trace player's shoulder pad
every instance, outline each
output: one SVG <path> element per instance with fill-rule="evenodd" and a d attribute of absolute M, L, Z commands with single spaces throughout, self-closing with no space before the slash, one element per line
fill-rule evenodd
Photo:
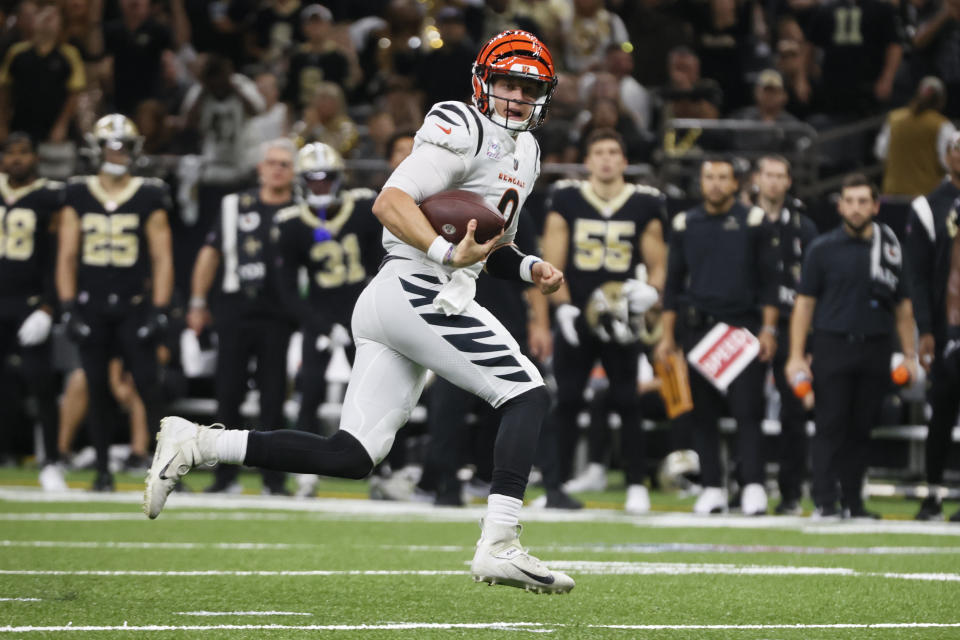
<path fill-rule="evenodd" d="M 376 198 L 378 194 L 375 190 L 361 187 L 347 190 L 344 194 L 355 201 L 362 200 L 372 200 Z"/>
<path fill-rule="evenodd" d="M 159 178 L 153 177 L 141 177 L 142 182 L 143 180 L 143 185 L 153 187 L 151 188 L 166 189 L 168 184 L 163 180 Z"/>
<path fill-rule="evenodd" d="M 577 179 L 561 179 L 553 183 L 549 186 L 546 205 L 548 211 L 559 211 L 563 206 L 562 204 L 573 194 L 579 192 L 583 182 Z"/>
<path fill-rule="evenodd" d="M 297 220 L 301 219 L 302 214 L 305 209 L 307 209 L 306 205 L 302 203 L 297 203 L 284 208 L 277 211 L 274 216 L 274 222 L 279 225 L 293 220 Z"/>
<path fill-rule="evenodd" d="M 483 126 L 479 117 L 464 102 L 448 101 L 434 104 L 427 114 L 421 127 L 416 136 L 419 142 L 433 144 L 447 149 L 461 156 L 473 157 L 479 153 L 483 137 Z"/>
<path fill-rule="evenodd" d="M 524 165 L 528 159 L 532 159 L 534 163 L 536 175 L 540 174 L 540 146 L 538 141 L 534 135 L 528 131 L 523 131 L 517 138 L 517 157 Z"/>
<path fill-rule="evenodd" d="M 672 229 L 676 232 L 683 232 L 686 230 L 687 222 L 687 212 L 681 212 L 674 216 L 672 223 Z"/>
<path fill-rule="evenodd" d="M 551 184 L 551 188 L 555 193 L 565 189 L 574 189 L 579 190 L 582 184 L 582 180 L 569 178 L 567 179 L 561 179 Z"/>
<path fill-rule="evenodd" d="M 639 184 L 635 184 L 634 186 L 636 194 L 650 196 L 656 198 L 661 199 L 665 197 L 663 193 L 658 189 L 654 187 L 647 185 Z"/>
<path fill-rule="evenodd" d="M 766 215 L 763 209 L 757 206 L 753 206 L 749 211 L 747 215 L 747 225 L 751 227 L 761 226 L 766 216 Z"/>

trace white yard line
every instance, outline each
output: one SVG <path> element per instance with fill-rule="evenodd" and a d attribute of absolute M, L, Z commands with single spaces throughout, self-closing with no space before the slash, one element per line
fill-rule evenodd
<path fill-rule="evenodd" d="M 10 626 L 0 627 L 0 633 L 13 633 L 83 631 L 97 632 L 110 631 L 219 631 L 223 630 L 264 631 L 394 631 L 425 630 L 513 630 L 541 632 L 564 628 L 569 625 L 560 623 L 517 622 L 461 623 L 409 623 L 396 623 L 348 625 L 285 625 L 275 624 L 253 625 L 228 624 L 218 625 L 193 625 L 93 626 L 83 625 L 47 626 Z M 909 629 L 927 629 L 960 628 L 960 623 L 914 622 L 892 622 L 888 623 L 777 624 L 656 624 L 632 625 L 596 624 L 577 626 L 598 629 L 662 631 L 751 630 L 774 630 Z"/>
<path fill-rule="evenodd" d="M 427 504 L 332 498 L 297 499 L 274 496 L 189 494 L 176 493 L 171 495 L 168 505 L 161 518 L 165 520 L 302 520 L 306 518 L 345 520 L 475 522 L 485 514 L 485 507 L 437 508 Z M 861 521 L 813 522 L 809 518 L 784 516 L 760 518 L 735 515 L 717 516 L 699 516 L 689 513 L 655 513 L 644 516 L 630 516 L 619 510 L 597 509 L 570 511 L 527 508 L 523 510 L 522 520 L 530 522 L 606 523 L 661 528 L 714 528 L 800 531 L 811 534 L 899 534 L 960 536 L 960 526 L 953 523 L 885 520 L 876 522 Z M 104 503 L 138 505 L 142 502 L 142 492 L 136 491 L 96 494 L 79 490 L 56 493 L 44 493 L 38 489 L 25 487 L 2 487 L 0 491 L 0 500 L 25 503 Z M 101 521 L 146 519 L 137 512 L 109 513 L 0 513 L 0 521 Z M 217 513 L 183 512 L 183 508 L 226 510 L 235 509 L 261 510 L 262 512 Z"/>
<path fill-rule="evenodd" d="M 595 553 L 640 554 L 645 555 L 671 553 L 732 553 L 755 554 L 839 555 L 960 555 L 960 547 L 903 547 L 893 546 L 871 547 L 827 547 L 711 544 L 701 543 L 649 543 L 644 544 L 544 545 L 536 547 L 540 553 Z M 327 546 L 321 543 L 273 543 L 239 542 L 231 543 L 171 542 L 86 541 L 66 540 L 0 540 L 0 548 L 53 548 L 114 550 L 118 549 L 141 550 L 153 549 L 168 550 L 201 550 L 278 551 L 322 548 Z M 357 544 L 352 546 L 426 553 L 446 552 L 461 553 L 473 550 L 473 545 L 371 545 Z"/>
<path fill-rule="evenodd" d="M 338 576 L 461 576 L 469 574 L 464 570 L 288 570 L 196 570 L 192 571 L 130 570 L 12 570 L 0 569 L 0 575 L 65 576 L 124 577 L 128 576 L 149 577 L 252 577 L 315 577 Z"/>
<path fill-rule="evenodd" d="M 266 611 L 189 611 L 187 612 L 176 612 L 172 615 L 207 617 L 230 616 L 312 616 L 315 614 L 304 612 Z"/>
<path fill-rule="evenodd" d="M 872 547 L 819 547 L 797 546 L 747 545 L 732 545 L 697 543 L 648 543 L 646 544 L 596 544 L 574 545 L 538 545 L 536 549 L 541 553 L 609 553 L 626 554 L 703 553 L 795 554 L 802 555 L 960 555 L 960 547 L 900 547 L 894 546 Z M 378 545 L 379 549 L 418 552 L 464 552 L 473 550 L 474 546 L 456 545 Z"/>
<path fill-rule="evenodd" d="M 121 542 L 99 541 L 70 541 L 0 540 L 0 548 L 6 547 L 96 549 L 130 549 L 139 550 L 152 549 L 175 550 L 213 549 L 222 550 L 290 550 L 310 548 L 315 548 L 321 545 L 309 544 L 258 543 L 206 543 L 184 542 Z"/>
<path fill-rule="evenodd" d="M 0 602 L 38 602 L 43 600 L 38 598 L 16 597 L 0 597 Z"/>
<path fill-rule="evenodd" d="M 555 561 L 550 562 L 551 567 L 582 575 L 661 575 L 670 576 L 693 575 L 786 576 L 808 575 L 890 579 L 933 582 L 960 582 L 960 574 L 950 573 L 913 573 L 865 572 L 847 568 L 835 567 L 677 563 L 612 562 L 594 561 Z M 0 570 L 0 575 L 56 576 L 139 577 L 325 577 L 348 576 L 419 576 L 424 577 L 469 575 L 467 570 L 195 570 L 189 571 L 131 570 L 9 570 Z"/>

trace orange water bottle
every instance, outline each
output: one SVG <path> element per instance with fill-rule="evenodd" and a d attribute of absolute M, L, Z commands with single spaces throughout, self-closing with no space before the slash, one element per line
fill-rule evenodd
<path fill-rule="evenodd" d="M 812 391 L 812 382 L 810 377 L 805 373 L 800 372 L 794 376 L 791 382 L 793 389 L 794 395 L 798 398 L 802 399 L 807 397 Z"/>
<path fill-rule="evenodd" d="M 894 383 L 899 386 L 905 386 L 909 384 L 911 378 L 908 368 L 902 364 L 900 364 L 891 371 L 891 377 Z"/>

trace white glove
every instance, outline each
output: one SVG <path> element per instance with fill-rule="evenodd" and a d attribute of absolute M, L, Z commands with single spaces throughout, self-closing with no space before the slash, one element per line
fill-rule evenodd
<path fill-rule="evenodd" d="M 38 308 L 30 314 L 24 321 L 18 331 L 18 336 L 20 344 L 24 346 L 33 346 L 44 342 L 49 336 L 52 324 L 52 318 L 50 314 Z"/>
<path fill-rule="evenodd" d="M 330 339 L 327 335 L 319 334 L 316 340 L 315 347 L 317 351 L 324 351 L 330 348 L 332 343 Z"/>
<path fill-rule="evenodd" d="M 624 282 L 623 289 L 623 295 L 627 298 L 630 312 L 636 314 L 644 313 L 654 305 L 659 298 L 659 293 L 656 288 L 642 281 L 633 279 L 629 279 Z"/>
<path fill-rule="evenodd" d="M 332 346 L 347 347 L 354 343 L 349 331 L 345 327 L 338 323 L 334 323 L 329 335 Z"/>
<path fill-rule="evenodd" d="M 622 320 L 618 319 L 614 319 L 612 322 L 613 340 L 619 344 L 631 344 L 637 341 L 637 336 L 630 325 Z"/>
<path fill-rule="evenodd" d="M 560 305 L 555 312 L 555 319 L 562 335 L 569 344 L 576 347 L 580 344 L 579 337 L 574 323 L 581 313 L 580 309 L 571 304 L 566 303 Z"/>

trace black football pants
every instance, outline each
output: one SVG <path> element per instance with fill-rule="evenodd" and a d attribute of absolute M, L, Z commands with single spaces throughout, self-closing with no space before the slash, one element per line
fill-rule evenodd
<path fill-rule="evenodd" d="M 19 372 L 23 377 L 28 392 L 35 397 L 37 405 L 37 416 L 42 429 L 46 463 L 58 461 L 58 418 L 55 376 L 52 365 L 51 337 L 39 345 L 25 347 L 19 344 L 18 331 L 26 315 L 17 314 L 13 316 L 0 316 L 0 424 L 5 428 L 13 422 L 5 417 L 12 413 L 13 408 L 23 402 L 23 398 L 17 396 L 18 386 L 9 382 L 9 376 L 16 375 L 8 359 L 15 354 L 19 356 Z M 5 442 L 10 434 L 5 434 L 0 440 Z"/>
<path fill-rule="evenodd" d="M 815 409 L 816 432 L 812 441 L 813 497 L 817 507 L 835 507 L 839 497 L 842 507 L 855 509 L 862 506 L 862 489 L 867 460 L 870 431 L 878 421 L 883 399 L 891 384 L 890 375 L 891 342 L 888 336 L 864 339 L 817 331 L 813 337 L 813 384 L 816 404 Z"/>
<path fill-rule="evenodd" d="M 606 395 L 606 408 L 620 415 L 621 421 L 621 457 L 623 461 L 627 485 L 642 484 L 644 479 L 644 443 L 641 425 L 640 402 L 637 385 L 640 343 L 625 345 L 601 342 L 585 332 L 581 332 L 579 346 L 570 345 L 562 336 L 556 336 L 553 360 L 558 396 L 552 419 L 553 426 L 557 431 L 560 473 L 561 478 L 569 478 L 579 434 L 578 417 L 586 405 L 583 396 L 591 371 L 598 360 L 603 367 L 609 382 L 609 389 Z M 591 459 L 601 458 L 604 452 L 591 452 Z M 606 428 L 605 418 L 599 428 Z M 545 484 L 549 482 L 545 471 Z"/>
<path fill-rule="evenodd" d="M 285 424 L 283 409 L 287 383 L 286 358 L 291 329 L 290 325 L 281 319 L 248 317 L 232 312 L 228 305 L 219 314 L 216 326 L 218 341 L 218 355 L 216 373 L 217 420 L 230 429 L 250 428 L 241 421 L 240 407 L 246 396 L 250 358 L 256 357 L 256 384 L 259 392 L 260 413 L 255 428 L 270 430 L 280 428 Z M 220 464 L 216 471 L 216 483 L 221 486 L 229 485 L 239 474 L 239 466 Z M 284 481 L 283 474 L 274 471 L 262 470 L 263 484 L 273 490 L 281 489 Z"/>
<path fill-rule="evenodd" d="M 926 442 L 926 477 L 928 484 L 935 485 L 942 484 L 945 465 L 952 441 L 952 429 L 956 425 L 960 408 L 960 380 L 946 368 L 940 355 L 947 338 L 943 335 L 937 335 L 936 340 L 937 353 L 930 374 L 931 383 L 927 398 L 932 408 L 932 414 L 928 426 L 928 434 Z"/>
<path fill-rule="evenodd" d="M 318 410 L 325 399 L 327 388 L 325 376 L 332 357 L 332 347 L 322 350 L 316 349 L 316 343 L 320 334 L 310 330 L 304 329 L 303 334 L 301 369 L 299 379 L 301 398 L 300 411 L 296 425 L 297 429 L 319 434 L 319 427 Z M 352 365 L 356 351 L 356 347 L 352 344 L 345 348 L 346 356 Z"/>
<path fill-rule="evenodd" d="M 754 359 L 729 386 L 725 396 L 691 366 L 689 372 L 693 409 L 687 419 L 692 431 L 694 445 L 700 460 L 702 485 L 706 487 L 723 487 L 723 474 L 720 456 L 720 442 L 718 420 L 725 416 L 733 416 L 737 426 L 737 453 L 739 478 L 743 485 L 754 483 L 764 484 L 765 474 L 761 448 L 762 440 L 762 423 L 765 407 L 764 386 L 767 364 Z M 688 353 L 708 331 L 704 329 L 688 332 L 683 342 L 684 352 Z"/>
<path fill-rule="evenodd" d="M 109 362 L 114 357 L 121 357 L 125 371 L 129 371 L 146 410 L 148 427 L 153 434 L 158 430 L 162 411 L 162 397 L 158 382 L 155 340 L 141 341 L 136 334 L 138 329 L 145 324 L 149 305 L 98 305 L 90 303 L 78 307 L 81 316 L 91 329 L 91 335 L 78 344 L 81 362 L 88 384 L 89 406 L 87 423 L 90 437 L 97 454 L 96 464 L 97 472 L 108 472 L 108 450 L 114 436 L 114 425 L 109 377 Z"/>
<path fill-rule="evenodd" d="M 778 484 L 782 499 L 786 501 L 794 500 L 799 501 L 802 496 L 802 484 L 806 474 L 807 456 L 806 412 L 800 399 L 795 396 L 792 386 L 786 378 L 784 368 L 789 355 L 789 346 L 786 342 L 789 338 L 789 325 L 781 322 L 779 330 L 781 342 L 772 363 L 774 381 L 780 397 L 780 412 L 779 463 Z"/>

